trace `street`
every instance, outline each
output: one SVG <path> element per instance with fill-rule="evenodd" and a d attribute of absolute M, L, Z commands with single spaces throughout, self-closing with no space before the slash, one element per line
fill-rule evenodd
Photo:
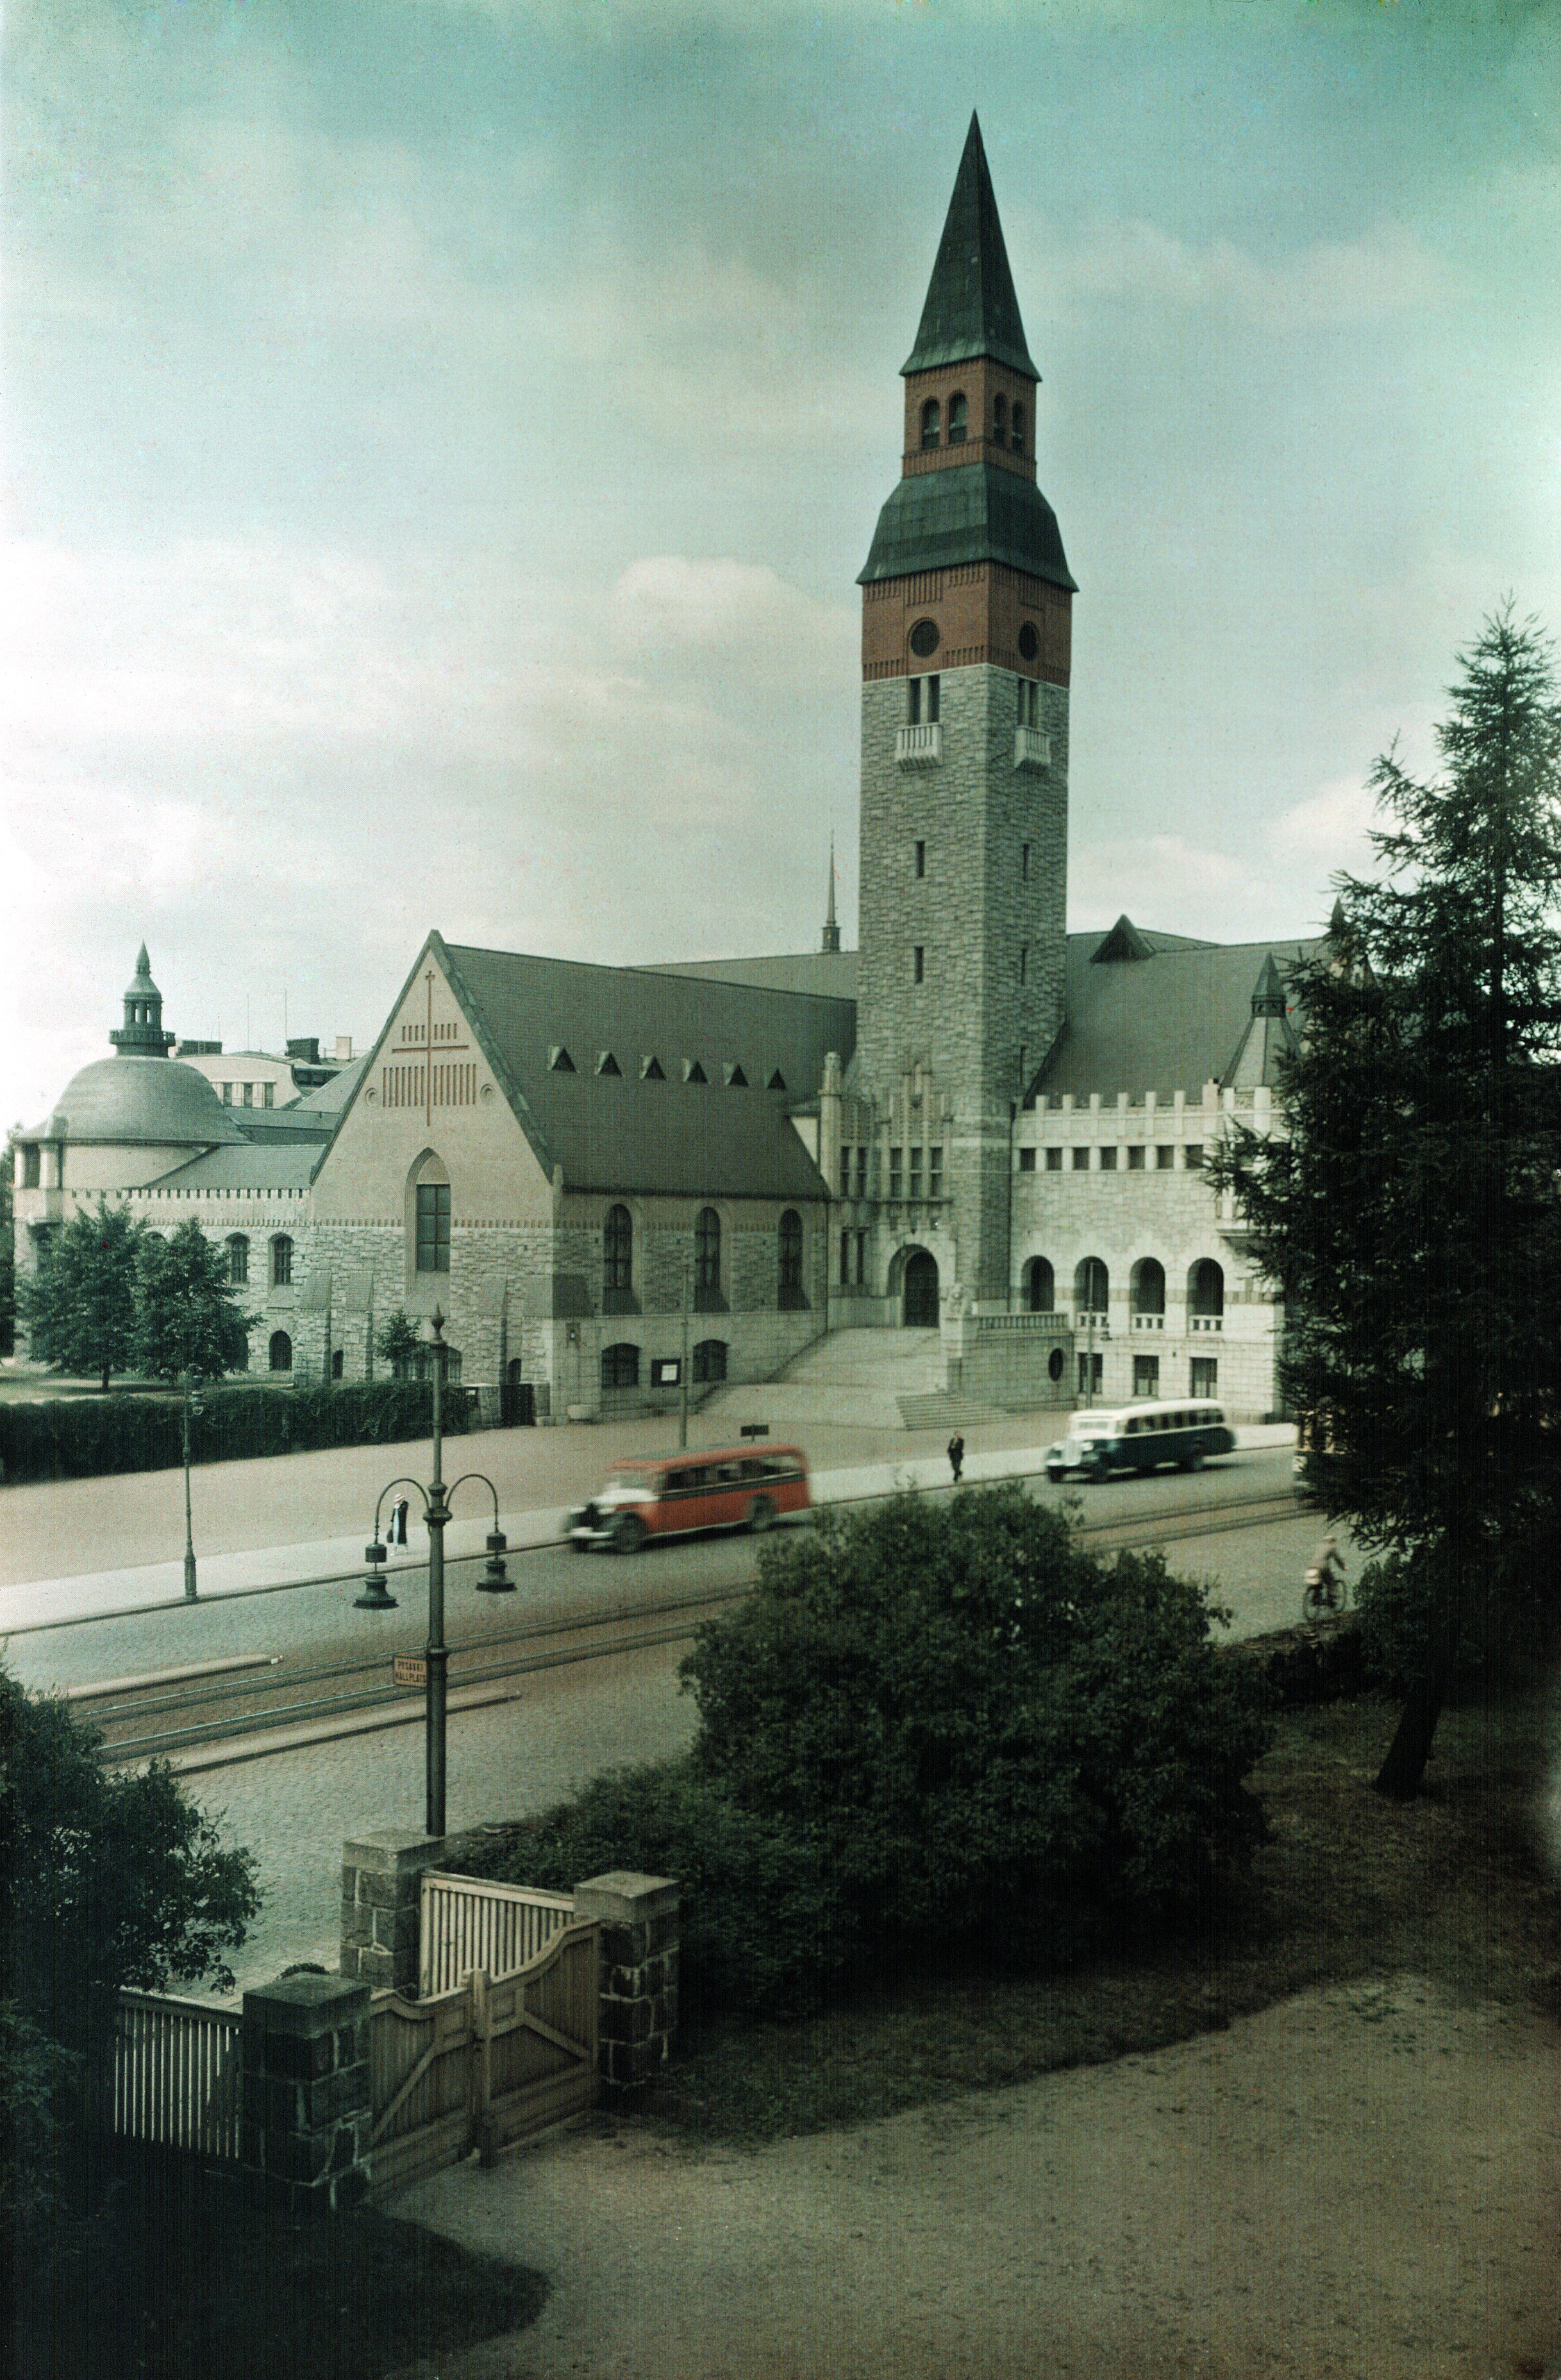
<path fill-rule="evenodd" d="M 189 1791 L 260 1857 L 267 1905 L 241 1960 L 240 1981 L 261 1982 L 296 1960 L 336 1962 L 341 1841 L 356 1831 L 390 1827 L 418 1834 L 424 1819 L 423 1731 L 417 1723 L 343 1735 L 323 1723 L 307 1747 L 256 1758 L 243 1742 L 190 1756 Z M 696 1715 L 676 1679 L 684 1645 L 677 1643 L 543 1670 L 514 1681 L 504 1701 L 450 1716 L 447 1802 L 452 1830 L 545 1808 L 605 1767 L 666 1757 L 690 1741 Z M 306 1586 L 9 1635 L 3 1658 L 22 1682 L 47 1690 L 252 1653 L 281 1656 L 278 1681 L 302 1665 L 357 1658 L 420 1649 L 427 1631 L 426 1572 L 413 1560 L 391 1579 L 399 1608 L 382 1615 L 355 1610 L 356 1584 Z M 1242 1452 L 1192 1478 L 1175 1474 L 1117 1481 L 1083 1491 L 1080 1518 L 1092 1528 L 1168 1515 L 1166 1548 L 1177 1570 L 1208 1579 L 1233 1613 L 1232 1633 L 1254 1633 L 1299 1621 L 1302 1569 L 1321 1525 L 1304 1511 L 1261 1527 L 1218 1527 L 1230 1507 L 1289 1491 L 1290 1450 L 1282 1446 Z M 634 1608 L 752 1576 L 757 1548 L 739 1536 L 663 1545 L 626 1560 L 549 1548 L 513 1558 L 515 1595 L 490 1597 L 471 1591 L 478 1565 L 453 1563 L 447 1590 L 447 1639 L 455 1646 L 519 1624 Z M 1029 1491 L 1052 1501 L 1058 1492 L 1032 1478 Z"/>

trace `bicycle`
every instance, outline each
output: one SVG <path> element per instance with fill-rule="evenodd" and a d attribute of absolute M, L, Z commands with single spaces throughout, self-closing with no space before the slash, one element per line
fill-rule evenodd
<path fill-rule="evenodd" d="M 1309 1568 L 1305 1575 L 1303 1593 L 1303 1620 L 1310 1624 L 1315 1624 L 1325 1617 L 1338 1615 L 1348 1607 L 1348 1583 L 1342 1570 L 1335 1570 L 1329 1562 Z"/>

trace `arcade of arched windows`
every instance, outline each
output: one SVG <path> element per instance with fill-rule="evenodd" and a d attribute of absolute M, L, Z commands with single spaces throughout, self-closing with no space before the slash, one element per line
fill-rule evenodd
<path fill-rule="evenodd" d="M 1057 1269 L 1051 1258 L 1037 1254 L 1025 1260 L 1019 1271 L 1021 1310 L 1048 1314 L 1058 1311 L 1061 1303 L 1075 1324 L 1105 1325 L 1112 1312 L 1112 1269 L 1103 1257 L 1091 1254 L 1081 1258 L 1072 1269 L 1071 1296 L 1059 1301 Z M 1170 1301 L 1167 1268 L 1158 1258 L 1147 1255 L 1131 1263 L 1126 1281 L 1127 1322 L 1133 1332 L 1175 1335 L 1179 1320 Z M 1192 1263 L 1180 1281 L 1186 1332 L 1192 1336 L 1221 1332 L 1228 1291 L 1224 1269 L 1217 1260 L 1204 1257 Z"/>

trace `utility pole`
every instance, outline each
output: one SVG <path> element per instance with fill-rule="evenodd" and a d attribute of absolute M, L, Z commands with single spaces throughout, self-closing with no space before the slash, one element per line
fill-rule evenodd
<path fill-rule="evenodd" d="M 680 1402 L 679 1446 L 682 1450 L 687 1446 L 690 1346 L 690 1281 L 688 1265 L 685 1258 L 682 1275 L 682 1306 L 683 1310 L 682 1357 L 680 1367 Z"/>
<path fill-rule="evenodd" d="M 192 1602 L 198 1599 L 196 1560 L 193 1548 L 190 1477 L 191 1452 L 190 1446 L 190 1370 L 188 1359 L 183 1369 L 182 1427 L 182 1446 L 187 1536 L 184 1556 L 184 1598 Z"/>
<path fill-rule="evenodd" d="M 446 1730 L 448 1649 L 443 1639 L 444 1595 L 444 1529 L 451 1512 L 442 1477 L 442 1386 L 445 1352 L 442 1338 L 444 1318 L 437 1305 L 433 1314 L 432 1439 L 432 1477 L 427 1493 L 426 1520 L 430 1540 L 429 1582 L 429 1621 L 426 1652 L 426 1833 L 433 1839 L 445 1833 L 446 1787 L 445 1733 Z"/>

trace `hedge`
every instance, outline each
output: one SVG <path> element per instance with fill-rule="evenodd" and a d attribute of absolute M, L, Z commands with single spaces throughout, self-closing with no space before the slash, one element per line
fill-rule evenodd
<path fill-rule="evenodd" d="M 393 1380 L 357 1383 L 200 1388 L 193 1401 L 190 1430 L 191 1462 L 204 1463 L 373 1442 L 391 1442 L 427 1438 L 431 1431 L 432 1383 Z M 0 1475 L 6 1483 L 35 1482 L 175 1467 L 182 1463 L 182 1402 L 176 1394 L 163 1397 L 140 1395 L 0 1404 Z M 443 1426 L 453 1435 L 469 1425 L 468 1401 L 458 1392 L 445 1394 Z"/>

